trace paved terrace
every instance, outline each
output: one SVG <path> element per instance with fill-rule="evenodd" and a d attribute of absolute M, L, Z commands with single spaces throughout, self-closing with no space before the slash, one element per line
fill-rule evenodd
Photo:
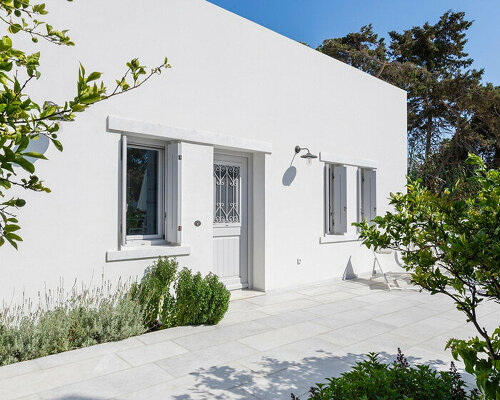
<path fill-rule="evenodd" d="M 127 399 L 131 400 L 178 399 L 289 399 L 291 391 L 305 399 L 310 385 L 332 375 L 338 375 L 347 370 L 367 352 L 378 351 L 385 359 L 392 360 L 399 346 L 413 363 L 431 362 L 437 369 L 448 369 L 451 355 L 443 350 L 449 337 L 466 337 L 475 332 L 445 296 L 432 296 L 409 289 L 389 292 L 386 287 L 361 279 L 354 281 L 339 281 L 287 291 L 272 292 L 262 296 L 246 297 L 241 293 L 231 302 L 228 314 L 218 326 L 182 327 L 156 332 L 114 343 L 99 345 L 0 368 L 0 399 L 38 400 L 42 399 L 75 400 Z M 490 327 L 498 325 L 500 312 L 495 304 L 486 304 L 481 311 L 483 323 Z"/>

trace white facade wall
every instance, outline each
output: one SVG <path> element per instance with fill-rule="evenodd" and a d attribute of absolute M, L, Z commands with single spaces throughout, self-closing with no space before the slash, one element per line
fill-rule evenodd
<path fill-rule="evenodd" d="M 140 275 L 152 259 L 106 262 L 106 251 L 118 249 L 119 233 L 120 134 L 106 131 L 106 118 L 113 116 L 271 143 L 272 154 L 254 153 L 253 158 L 254 194 L 254 231 L 263 233 L 253 238 L 253 286 L 259 289 L 286 287 L 340 277 L 349 261 L 357 274 L 370 270 L 374 258 L 359 242 L 319 243 L 324 231 L 324 163 L 316 159 L 310 167 L 300 157 L 293 160 L 298 174 L 289 186 L 283 185 L 283 176 L 290 165 L 296 145 L 307 147 L 315 154 L 321 153 L 377 161 L 377 201 L 379 214 L 386 212 L 388 192 L 403 190 L 406 170 L 406 95 L 403 91 L 202 0 L 155 0 L 143 5 L 131 0 L 87 1 L 68 3 L 48 1 L 49 20 L 57 28 L 69 28 L 76 47 L 66 48 L 40 44 L 43 79 L 33 84 L 32 91 L 58 103 L 75 96 L 78 62 L 82 62 L 88 71 L 101 70 L 110 87 L 124 72 L 124 63 L 135 56 L 148 65 L 160 64 L 166 55 L 174 68 L 137 90 L 97 105 L 78 117 L 76 122 L 64 125 L 60 137 L 65 149 L 61 154 L 51 147 L 46 154 L 51 161 L 37 161 L 37 172 L 52 190 L 51 194 L 25 194 L 28 204 L 20 213 L 23 241 L 18 252 L 6 245 L 0 249 L 0 299 L 17 298 L 23 291 L 31 297 L 45 286 L 54 288 L 62 278 L 67 288 L 76 280 L 86 283 L 100 281 L 101 274 L 112 280 Z M 207 273 L 212 269 L 212 182 L 213 146 L 187 143 L 183 145 L 182 206 L 183 242 L 191 247 L 191 255 L 178 258 L 182 265 Z M 348 223 L 356 221 L 356 168 L 348 166 Z M 201 220 L 201 227 L 194 227 L 194 220 Z M 349 227 L 350 234 L 355 235 L 355 228 Z"/>

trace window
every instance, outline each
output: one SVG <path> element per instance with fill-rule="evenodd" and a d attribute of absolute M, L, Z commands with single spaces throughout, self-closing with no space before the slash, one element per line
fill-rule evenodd
<path fill-rule="evenodd" d="M 360 191 L 358 192 L 360 207 L 360 221 L 366 220 L 370 222 L 375 218 L 377 210 L 376 205 L 376 171 L 372 169 L 362 168 L 360 170 L 361 183 L 360 186 Z"/>
<path fill-rule="evenodd" d="M 325 172 L 326 180 L 325 189 L 326 216 L 325 229 L 327 234 L 343 234 L 347 232 L 347 186 L 346 167 L 342 165 L 329 164 L 325 164 Z"/>
<path fill-rule="evenodd" d="M 181 143 L 166 144 L 143 141 L 122 136 L 122 142 L 121 221 L 120 228 L 122 245 L 144 244 L 149 241 L 163 241 L 175 244 L 180 244 L 180 233 L 181 229 L 180 220 L 180 201 Z"/>
<path fill-rule="evenodd" d="M 214 206 L 214 224 L 240 223 L 240 167 L 236 166 L 220 164 L 214 164 L 214 192 L 215 197 Z"/>
<path fill-rule="evenodd" d="M 128 239 L 154 239 L 163 238 L 163 186 L 162 174 L 163 166 L 163 152 L 161 149 L 142 147 L 131 145 L 127 145 L 126 174 L 126 235 Z"/>

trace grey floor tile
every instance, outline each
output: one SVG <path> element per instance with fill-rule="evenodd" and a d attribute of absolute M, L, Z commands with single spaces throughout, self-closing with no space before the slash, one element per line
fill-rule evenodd
<path fill-rule="evenodd" d="M 287 311 L 279 314 L 266 317 L 257 320 L 257 322 L 266 326 L 273 329 L 277 329 L 316 319 L 318 318 L 317 315 L 311 313 L 305 310 L 294 310 L 290 311 Z"/>
<path fill-rule="evenodd" d="M 413 306 L 380 316 L 374 317 L 374 321 L 386 323 L 392 325 L 396 327 L 402 327 L 415 324 L 419 322 L 428 318 L 435 314 L 430 314 L 427 309 L 426 309 L 421 306 Z"/>
<path fill-rule="evenodd" d="M 145 344 L 153 344 L 168 340 L 199 333 L 203 332 L 207 332 L 217 328 L 214 326 L 210 326 L 203 325 L 199 326 L 184 326 L 171 328 L 153 332 L 142 335 L 137 337 L 138 340 Z"/>
<path fill-rule="evenodd" d="M 452 329 L 460 327 L 462 324 L 458 322 L 450 320 L 445 320 L 438 317 L 431 317 L 419 321 L 416 323 L 406 325 L 393 330 L 392 333 L 403 336 L 423 341 L 439 335 Z"/>
<path fill-rule="evenodd" d="M 320 303 L 313 300 L 309 297 L 306 298 L 293 300 L 285 302 L 274 304 L 262 306 L 258 310 L 270 315 L 274 315 L 289 311 L 296 310 L 305 309 L 311 307 L 316 306 Z"/>
<path fill-rule="evenodd" d="M 35 360 L 43 369 L 51 368 L 69 363 L 85 360 L 109 354 L 112 354 L 122 350 L 137 348 L 143 346 L 143 344 L 137 337 L 133 337 L 120 341 L 101 344 L 80 349 L 75 350 L 52 355 Z"/>
<path fill-rule="evenodd" d="M 117 355 L 133 366 L 138 366 L 164 359 L 188 352 L 188 350 L 177 344 L 171 341 L 163 341 L 154 344 L 144 345 L 138 348 L 135 348 L 118 352 Z"/>
<path fill-rule="evenodd" d="M 264 351 L 239 359 L 238 363 L 250 369 L 256 373 L 263 374 L 271 374 L 285 369 L 307 365 L 324 358 L 335 358 L 340 347 L 315 336 L 265 351 Z"/>
<path fill-rule="evenodd" d="M 237 360 L 255 353 L 255 350 L 237 341 L 233 341 L 221 345 L 209 347 L 202 350 L 195 351 L 161 360 L 156 363 L 170 374 L 176 377 L 181 377 L 191 373 L 195 373 L 200 370 L 212 367 Z"/>
<path fill-rule="evenodd" d="M 41 393 L 42 400 L 55 400 L 75 398 L 86 399 L 109 399 L 121 393 L 125 393 L 156 385 L 163 382 L 173 379 L 169 374 L 159 367 L 153 364 L 141 366 L 110 374 L 89 380 L 62 387 L 57 389 Z"/>
<path fill-rule="evenodd" d="M 271 329 L 259 321 L 249 321 L 244 323 L 227 326 L 223 326 L 213 330 L 192 335 L 180 337 L 172 341 L 191 351 L 201 350 L 201 349 L 222 344 L 266 331 Z"/>
<path fill-rule="evenodd" d="M 198 400 L 215 399 L 242 400 L 246 399 L 255 400 L 255 397 L 241 389 L 237 388 L 229 389 L 221 388 L 217 381 L 213 382 L 209 380 L 205 381 L 201 381 L 192 376 L 187 376 L 179 378 L 144 389 L 127 393 L 123 393 L 116 396 L 114 400 Z"/>
<path fill-rule="evenodd" d="M 41 369 L 37 362 L 34 360 L 26 361 L 0 367 L 0 387 L 1 385 L 1 380 L 25 374 L 32 372 L 37 371 Z"/>
<path fill-rule="evenodd" d="M 311 385 L 318 382 L 324 382 L 328 377 L 337 376 L 349 370 L 352 366 L 342 360 L 334 358 L 329 359 L 325 358 L 312 361 L 301 366 L 293 367 L 268 375 L 256 379 L 252 382 L 241 386 L 241 388 L 258 398 L 267 400 L 286 399 L 290 398 L 292 392 L 297 395 L 307 392 Z"/>
<path fill-rule="evenodd" d="M 226 315 L 222 321 L 220 322 L 218 326 L 227 326 L 246 322 L 260 319 L 271 315 L 260 310 L 255 310 L 251 309 L 253 310 L 249 310 L 241 312 L 237 312 Z"/>
<path fill-rule="evenodd" d="M 306 309 L 307 311 L 318 315 L 319 316 L 333 316 L 337 314 L 337 313 L 341 313 L 346 311 L 362 309 L 363 307 L 367 306 L 367 303 L 359 300 L 356 298 L 352 298 L 350 299 L 346 299 L 331 303 L 324 304 L 314 305 Z"/>
<path fill-rule="evenodd" d="M 365 321 L 370 320 L 376 316 L 372 311 L 367 311 L 364 309 L 357 310 L 355 309 L 353 310 L 345 311 L 336 313 L 331 315 L 326 315 L 319 317 L 313 321 L 319 324 L 324 325 L 332 329 L 332 330 L 351 325 Z"/>
<path fill-rule="evenodd" d="M 321 334 L 329 330 L 327 327 L 309 321 L 301 323 L 295 325 L 269 331 L 240 339 L 238 341 L 244 344 L 259 351 L 264 351 L 303 339 Z"/>
<path fill-rule="evenodd" d="M 253 298 L 247 300 L 248 302 L 256 305 L 263 306 L 272 305 L 285 302 L 307 298 L 309 297 L 296 291 L 288 291 L 281 293 L 282 292 L 272 293 L 272 292 L 267 295 Z"/>
<path fill-rule="evenodd" d="M 355 297 L 357 297 L 357 295 L 351 292 L 339 290 L 336 290 L 331 292 L 316 296 L 313 297 L 314 300 L 323 303 L 330 303 Z"/>
<path fill-rule="evenodd" d="M 0 388 L 0 399 L 5 400 L 15 399 L 19 397 L 40 393 L 52 389 L 104 375 L 129 368 L 129 364 L 114 354 L 111 354 L 91 359 L 33 372 L 19 376 L 12 377 L 1 381 Z"/>
<path fill-rule="evenodd" d="M 348 346 L 377 336 L 394 330 L 392 326 L 387 324 L 370 320 L 361 322 L 340 328 L 320 335 L 320 338 L 331 342 L 340 346 Z"/>

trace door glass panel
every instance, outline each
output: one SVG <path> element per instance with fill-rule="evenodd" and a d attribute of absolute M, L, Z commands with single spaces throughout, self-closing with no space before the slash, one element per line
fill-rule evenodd
<path fill-rule="evenodd" d="M 240 167 L 220 164 L 214 164 L 214 189 L 215 193 L 214 216 L 214 223 L 240 223 Z"/>
<path fill-rule="evenodd" d="M 128 147 L 127 152 L 127 221 L 126 225 L 127 235 L 153 235 L 158 234 L 158 173 L 159 151 L 156 150 Z"/>

